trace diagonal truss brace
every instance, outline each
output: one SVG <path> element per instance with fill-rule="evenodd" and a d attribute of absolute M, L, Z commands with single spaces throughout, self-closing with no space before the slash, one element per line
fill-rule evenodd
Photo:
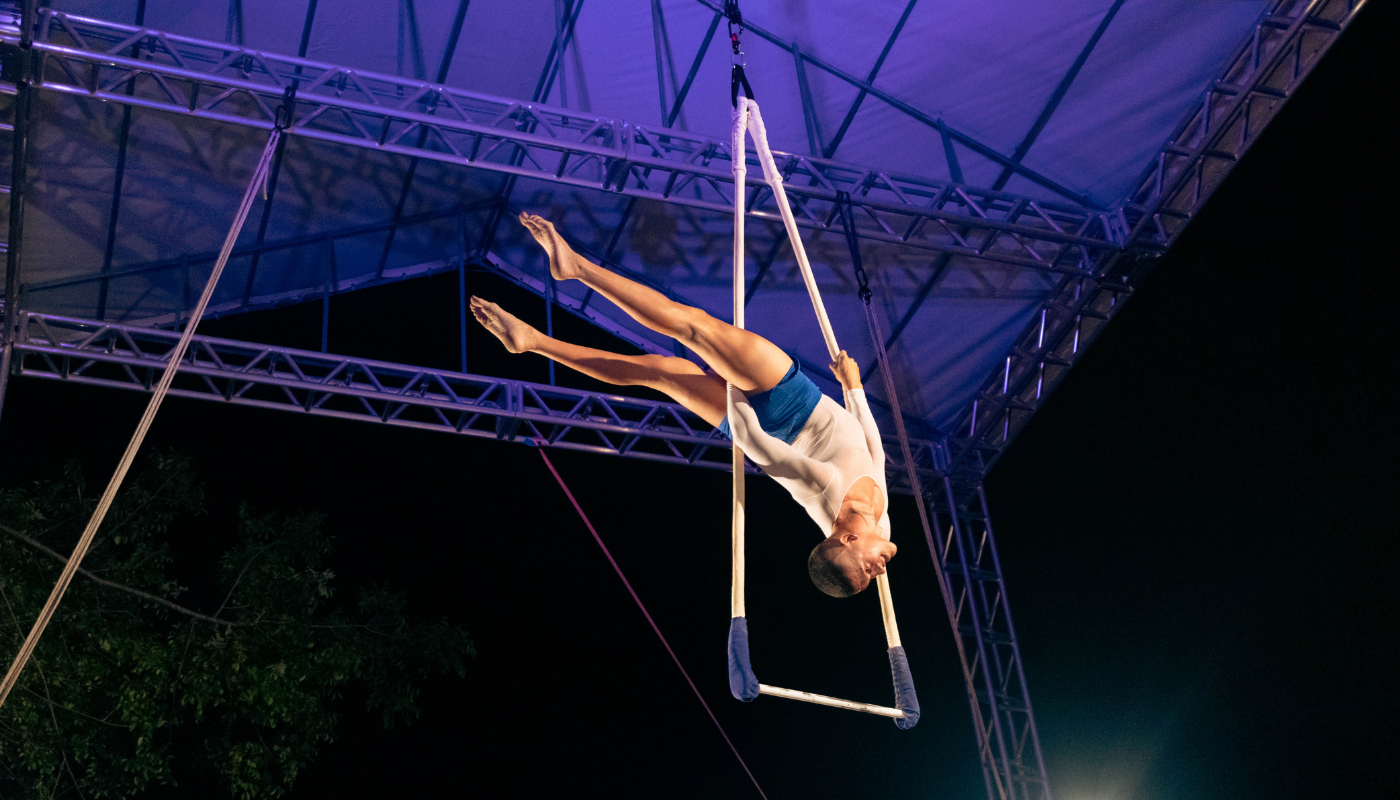
<path fill-rule="evenodd" d="M 734 190 L 728 140 L 463 90 L 414 79 L 384 75 L 42 9 L 34 49 L 45 56 L 36 89 L 270 130 L 285 87 L 298 80 L 298 108 L 292 135 L 731 214 Z M 859 212 L 857 230 L 861 237 L 1056 273 L 1083 274 L 1106 253 L 1121 251 L 1121 225 L 1114 213 L 1093 210 L 1072 202 L 1043 200 L 899 174 L 798 154 L 777 153 L 799 226 L 825 230 L 836 220 L 838 192 L 848 192 Z M 772 198 L 756 181 L 748 190 L 759 195 L 745 205 L 753 217 L 777 221 L 781 218 Z M 140 60 L 118 55 L 137 44 L 145 55 Z"/>
<path fill-rule="evenodd" d="M 714 428 L 678 404 L 196 335 L 170 391 L 170 395 L 478 437 L 511 440 L 538 439 L 560 448 L 720 470 L 730 469 L 730 442 Z M 165 330 L 22 311 L 14 348 L 19 375 L 148 392 L 180 334 Z M 945 458 L 941 442 L 912 441 L 918 471 L 932 481 L 934 466 Z M 897 442 L 890 438 L 886 448 L 890 491 L 909 493 Z"/>

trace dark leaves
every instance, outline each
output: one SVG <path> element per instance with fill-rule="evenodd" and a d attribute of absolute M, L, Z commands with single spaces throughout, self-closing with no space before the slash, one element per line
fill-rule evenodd
<path fill-rule="evenodd" d="M 413 721 L 423 681 L 435 674 L 463 674 L 473 646 L 467 633 L 447 622 L 412 623 L 402 595 L 380 586 L 362 590 L 353 604 L 336 598 L 329 561 L 334 548 L 321 515 L 259 515 L 246 506 L 239 511 L 239 539 L 218 561 L 222 606 L 198 610 L 220 623 L 189 617 L 177 608 L 77 577 L 13 694 L 0 711 L 0 797 L 79 796 L 120 798 L 175 779 L 175 753 L 197 753 L 204 767 L 219 775 L 233 797 L 278 797 L 334 735 L 346 692 L 352 689 L 388 727 Z M 167 573 L 172 561 L 165 537 L 178 525 L 181 535 L 199 535 L 204 494 L 186 459 L 169 452 L 151 456 L 144 470 L 129 477 L 83 566 L 97 576 L 172 601 L 183 591 Z M 69 465 L 62 480 L 0 491 L 0 523 L 61 553 L 70 552 L 94 503 L 76 465 Z M 15 651 L 53 584 L 62 565 L 13 536 L 0 534 L 0 637 Z M 202 742 L 202 747 L 177 746 L 183 741 Z"/>

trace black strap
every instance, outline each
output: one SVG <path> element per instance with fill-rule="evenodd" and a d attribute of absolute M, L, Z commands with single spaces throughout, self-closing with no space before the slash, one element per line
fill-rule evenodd
<path fill-rule="evenodd" d="M 745 74 L 743 65 L 739 64 L 733 64 L 731 74 L 731 101 L 733 106 L 737 109 L 737 99 L 739 90 L 742 85 L 745 96 L 751 100 L 756 100 L 754 93 Z"/>
<path fill-rule="evenodd" d="M 275 128 L 279 131 L 285 131 L 293 126 L 295 115 L 297 89 L 295 83 L 285 88 L 282 102 L 276 110 L 275 121 Z"/>

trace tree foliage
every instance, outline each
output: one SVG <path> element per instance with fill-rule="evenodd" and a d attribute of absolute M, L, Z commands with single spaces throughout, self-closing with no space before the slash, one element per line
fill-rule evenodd
<path fill-rule="evenodd" d="M 0 797 L 124 797 L 174 780 L 177 752 L 217 774 L 235 798 L 273 797 L 284 793 L 323 745 L 332 741 L 350 690 L 388 727 L 411 722 L 420 712 L 415 703 L 425 679 L 434 674 L 462 674 L 473 644 L 465 632 L 445 622 L 410 624 L 402 595 L 382 587 L 362 589 L 353 604 L 336 599 L 328 563 L 333 547 L 321 515 L 278 516 L 240 509 L 238 540 L 219 559 L 217 579 L 222 605 L 199 613 L 175 602 L 184 589 L 171 578 L 170 535 L 198 536 L 204 524 L 204 492 L 187 460 L 170 452 L 151 457 L 145 469 L 130 476 L 19 682 L 0 711 Z M 96 503 L 73 463 L 61 479 L 0 491 L 0 633 L 8 660 L 25 637 Z"/>

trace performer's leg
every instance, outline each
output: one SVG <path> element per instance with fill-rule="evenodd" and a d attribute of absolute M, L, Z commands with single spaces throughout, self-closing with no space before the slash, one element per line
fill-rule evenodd
<path fill-rule="evenodd" d="M 620 307 L 641 324 L 659 333 L 675 338 L 696 353 L 724 379 L 746 393 L 766 391 L 775 387 L 792 365 L 791 359 L 778 347 L 762 337 L 714 318 L 702 310 L 673 301 L 656 291 L 590 262 L 573 251 L 549 222 L 538 216 L 522 214 L 520 220 L 549 254 L 552 275 L 556 280 L 578 279 Z"/>
<path fill-rule="evenodd" d="M 724 381 L 718 376 L 707 374 L 687 359 L 649 354 L 637 356 L 624 355 L 571 344 L 547 336 L 490 302 L 474 297 L 470 300 L 472 312 L 478 321 L 501 340 L 511 353 L 535 352 L 612 385 L 640 385 L 663 392 L 710 424 L 717 426 L 726 416 L 726 391 Z"/>

